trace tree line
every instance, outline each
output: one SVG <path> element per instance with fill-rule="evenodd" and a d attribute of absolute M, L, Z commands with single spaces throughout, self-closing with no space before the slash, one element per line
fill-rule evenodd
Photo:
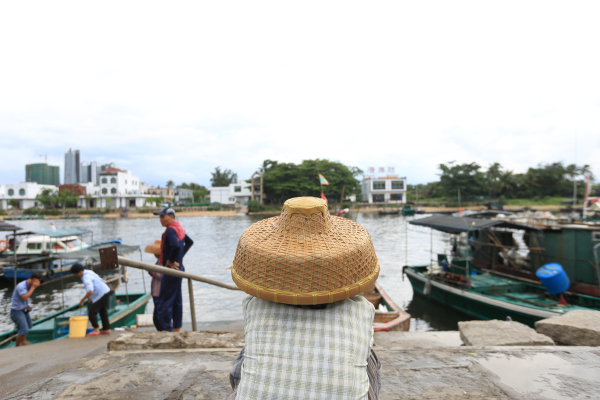
<path fill-rule="evenodd" d="M 414 193 L 418 187 L 419 195 L 425 198 L 442 198 L 451 199 L 456 198 L 459 188 L 464 200 L 473 199 L 484 197 L 495 199 L 530 199 L 548 197 L 568 197 L 573 196 L 574 182 L 577 182 L 578 189 L 577 193 L 578 197 L 582 197 L 585 189 L 585 176 L 589 173 L 593 182 L 594 178 L 589 165 L 564 164 L 563 162 L 540 164 L 535 167 L 531 167 L 524 173 L 516 173 L 505 168 L 500 163 L 493 163 L 486 169 L 474 162 L 460 164 L 453 162 L 438 165 L 440 180 L 425 184 L 408 185 L 409 190 Z"/>
<path fill-rule="evenodd" d="M 585 177 L 588 173 L 594 182 L 594 176 L 589 165 L 566 164 L 562 162 L 539 164 L 523 173 L 516 173 L 504 167 L 499 163 L 493 163 L 486 168 L 474 162 L 460 164 L 453 161 L 438 165 L 439 180 L 425 184 L 409 184 L 408 189 L 413 195 L 418 190 L 420 198 L 456 199 L 460 188 L 462 200 L 501 199 L 537 199 L 545 197 L 572 197 L 574 182 L 577 182 L 577 197 L 582 198 L 585 188 Z M 320 197 L 321 190 L 331 201 L 340 200 L 343 190 L 345 196 L 361 193 L 361 183 L 359 179 L 363 173 L 362 169 L 326 159 L 304 160 L 300 164 L 282 162 L 266 159 L 258 169 L 263 176 L 265 203 L 279 206 L 288 198 L 300 196 L 311 196 Z M 216 167 L 210 180 L 213 187 L 226 186 L 239 180 L 237 174 L 230 170 Z M 196 203 L 210 192 L 205 186 L 194 183 L 182 183 L 179 187 L 193 190 Z M 318 174 L 322 174 L 330 185 L 320 187 Z M 600 191 L 600 184 L 595 186 Z M 252 183 L 249 178 L 246 183 Z M 168 184 L 174 185 L 170 180 Z"/>
<path fill-rule="evenodd" d="M 343 191 L 346 195 L 360 193 L 360 182 L 357 177 L 364 172 L 356 167 L 350 167 L 338 162 L 325 159 L 305 160 L 299 164 L 291 163 L 282 163 L 274 160 L 266 159 L 258 169 L 263 175 L 263 188 L 265 196 L 265 203 L 279 205 L 289 198 L 300 196 L 311 196 L 320 197 L 321 189 L 326 196 L 331 199 L 340 199 Z M 216 167 L 210 180 L 212 187 L 223 187 L 238 181 L 238 174 L 229 169 L 223 169 Z M 209 191 L 205 186 L 194 183 L 184 183 L 177 187 L 193 190 L 195 202 L 205 197 Z M 320 187 L 318 174 L 322 174 L 330 184 Z M 251 178 L 243 181 L 251 185 Z M 167 183 L 172 185 L 172 180 Z"/>

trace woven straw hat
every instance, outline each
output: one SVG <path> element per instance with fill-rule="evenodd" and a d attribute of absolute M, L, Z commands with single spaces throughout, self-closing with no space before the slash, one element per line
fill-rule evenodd
<path fill-rule="evenodd" d="M 362 226 L 348 219 L 330 216 L 325 200 L 312 197 L 300 197 L 287 200 L 280 216 L 266 219 L 255 223 L 245 230 L 240 238 L 231 270 L 233 280 L 242 291 L 259 298 L 280 303 L 304 305 L 329 303 L 345 299 L 359 294 L 373 286 L 379 274 L 379 265 L 370 236 Z"/>
<path fill-rule="evenodd" d="M 147 245 L 144 251 L 144 252 L 148 253 L 153 254 L 158 257 L 160 257 L 161 249 L 161 240 L 156 240 L 153 244 Z"/>

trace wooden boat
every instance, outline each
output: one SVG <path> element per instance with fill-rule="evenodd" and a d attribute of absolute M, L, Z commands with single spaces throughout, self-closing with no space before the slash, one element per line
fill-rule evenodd
<path fill-rule="evenodd" d="M 487 320 L 495 319 L 504 320 L 509 317 L 513 320 L 533 327 L 536 321 L 554 316 L 560 315 L 573 310 L 600 310 L 600 298 L 591 296 L 571 293 L 564 294 L 567 305 L 561 304 L 559 298 L 548 294 L 543 286 L 536 284 L 532 284 L 513 279 L 492 274 L 473 268 L 472 263 L 467 268 L 467 274 L 463 275 L 451 272 L 445 272 L 438 266 L 425 265 L 404 267 L 404 272 L 409 279 L 415 293 L 424 296 L 475 318 Z M 455 267 L 464 267 L 460 265 Z"/>
<path fill-rule="evenodd" d="M 397 215 L 401 212 L 400 211 L 399 209 L 392 209 L 388 210 L 384 209 L 378 211 L 379 215 Z"/>
<path fill-rule="evenodd" d="M 33 327 L 29 332 L 26 340 L 30 343 L 38 343 L 68 337 L 68 319 L 72 316 L 87 315 L 87 306 L 80 307 L 78 303 L 65 309 L 33 322 Z M 110 296 L 109 305 L 109 317 L 112 328 L 129 326 L 135 323 L 136 315 L 144 313 L 145 307 L 151 296 L 151 293 L 130 293 L 129 295 L 123 294 L 114 294 Z M 0 349 L 14 347 L 17 330 L 14 329 L 0 334 Z"/>
<path fill-rule="evenodd" d="M 376 310 L 374 320 L 374 332 L 387 331 L 408 331 L 410 327 L 410 315 L 403 310 L 397 305 L 392 300 L 378 283 L 375 283 L 375 290 L 372 292 L 362 294 L 374 305 Z M 381 310 L 380 304 L 387 310 L 385 311 Z"/>

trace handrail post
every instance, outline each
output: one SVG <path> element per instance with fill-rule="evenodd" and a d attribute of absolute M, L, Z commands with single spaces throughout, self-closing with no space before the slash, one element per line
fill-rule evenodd
<path fill-rule="evenodd" d="M 192 329 L 193 331 L 197 331 L 196 317 L 195 310 L 194 298 L 192 280 L 191 278 L 188 278 L 188 287 L 189 297 L 190 307 L 192 322 Z"/>

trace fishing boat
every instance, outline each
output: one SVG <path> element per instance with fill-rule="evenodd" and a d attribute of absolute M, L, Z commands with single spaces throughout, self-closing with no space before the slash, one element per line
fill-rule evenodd
<path fill-rule="evenodd" d="M 448 233 L 462 235 L 464 240 L 451 239 L 452 251 L 450 257 L 445 254 L 437 254 L 437 263 L 417 266 L 404 266 L 404 272 L 409 279 L 415 293 L 422 295 L 476 318 L 485 319 L 504 319 L 508 317 L 533 327 L 535 321 L 578 309 L 591 310 L 600 310 L 600 298 L 570 291 L 563 293 L 562 297 L 550 294 L 539 281 L 514 277 L 496 270 L 502 266 L 511 265 L 517 270 L 523 270 L 530 267 L 530 262 L 535 256 L 518 254 L 513 236 L 514 231 L 524 232 L 523 237 L 537 237 L 541 230 L 537 227 L 517 224 L 509 221 L 451 217 L 442 215 L 434 216 L 409 222 L 414 225 L 422 226 Z M 491 263 L 492 269 L 488 270 L 482 268 L 484 259 Z M 483 241 L 483 237 L 488 237 L 491 242 Z M 537 246 L 529 249 L 538 250 Z"/>
<path fill-rule="evenodd" d="M 569 311 L 578 310 L 600 310 L 600 299 L 592 296 L 570 293 L 563 294 L 567 304 L 561 304 L 560 298 L 549 294 L 542 285 L 530 284 L 514 279 L 498 276 L 475 269 L 471 270 L 472 274 L 467 277 L 460 274 L 444 272 L 441 266 L 436 265 L 404 266 L 404 272 L 410 281 L 415 293 L 421 295 L 466 314 L 472 317 L 485 320 L 497 319 L 502 320 L 509 318 L 533 327 L 536 321 L 554 316 L 561 315 Z"/>
<path fill-rule="evenodd" d="M 410 315 L 396 305 L 383 289 L 379 283 L 375 283 L 374 291 L 362 294 L 375 306 L 374 329 L 375 332 L 388 331 L 408 331 L 410 327 Z"/>
<path fill-rule="evenodd" d="M 68 325 L 69 317 L 83 315 L 87 315 L 87 306 L 81 307 L 78 303 L 67 308 L 37 320 L 33 322 L 33 327 L 29 332 L 26 340 L 30 343 L 39 343 L 68 337 Z M 109 298 L 108 311 L 111 328 L 124 327 L 134 324 L 136 319 L 136 315 L 144 313 L 146 305 L 150 298 L 150 293 L 113 294 Z M 0 334 L 0 349 L 14 347 L 17 330 L 14 329 Z"/>
<path fill-rule="evenodd" d="M 471 218 L 472 214 L 468 217 L 456 217 L 437 215 L 411 222 L 411 224 L 424 226 L 456 235 L 451 238 L 453 245 L 451 256 L 455 258 L 471 257 L 475 266 L 500 276 L 505 276 L 528 282 L 541 283 L 535 272 L 544 264 L 557 263 L 561 265 L 570 280 L 569 291 L 592 296 L 600 297 L 600 226 L 581 224 L 562 224 L 550 225 L 539 223 L 532 223 L 527 219 L 512 220 L 504 217 L 493 220 L 482 218 Z"/>
<path fill-rule="evenodd" d="M 59 253 L 43 257 L 35 258 L 19 262 L 16 271 L 18 280 L 28 279 L 33 272 L 40 272 L 44 277 L 44 283 L 70 275 L 70 269 L 74 263 L 80 263 L 85 268 L 101 273 L 101 268 L 100 259 L 98 251 L 103 248 L 110 247 L 116 247 L 118 255 L 125 256 L 137 251 L 139 251 L 139 246 L 132 246 L 123 244 L 120 239 L 102 242 L 76 251 L 65 253 Z M 4 269 L 4 278 L 11 281 L 14 280 L 15 266 L 9 266 Z"/>
<path fill-rule="evenodd" d="M 13 235 L 12 244 L 16 249 L 3 252 L 0 260 L 5 267 L 3 271 L 4 278 L 11 281 L 18 280 L 23 280 L 29 278 L 33 272 L 40 272 L 44 277 L 44 281 L 48 281 L 62 277 L 70 273 L 70 268 L 74 263 L 78 262 L 88 268 L 98 272 L 100 268 L 98 249 L 109 246 L 116 246 L 119 255 L 125 256 L 139 250 L 138 246 L 125 246 L 119 238 L 94 244 L 90 246 L 82 240 L 84 235 L 94 235 L 91 231 L 74 228 L 66 229 L 52 229 L 20 232 Z"/>

